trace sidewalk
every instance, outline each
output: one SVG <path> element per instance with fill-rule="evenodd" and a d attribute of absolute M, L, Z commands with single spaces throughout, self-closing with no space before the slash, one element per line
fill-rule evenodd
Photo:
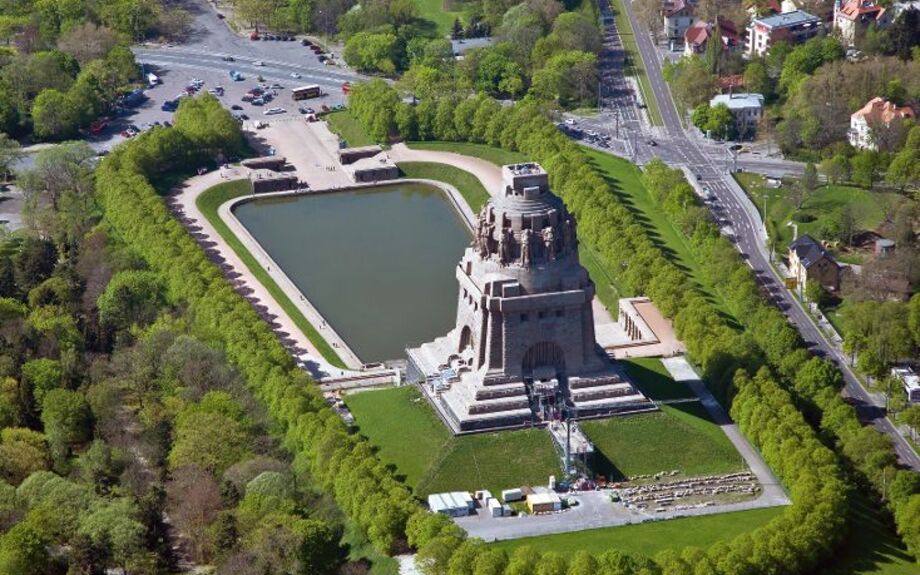
<path fill-rule="evenodd" d="M 772 505 L 783 505 L 791 503 L 781 484 L 755 448 L 750 444 L 701 380 L 695 370 L 684 356 L 661 359 L 662 363 L 674 380 L 684 382 L 694 391 L 713 420 L 722 430 L 743 458 L 762 486 L 763 492 L 757 501 Z"/>

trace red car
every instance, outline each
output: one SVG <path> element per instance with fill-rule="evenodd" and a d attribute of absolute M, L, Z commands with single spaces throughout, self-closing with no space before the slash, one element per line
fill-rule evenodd
<path fill-rule="evenodd" d="M 99 134 L 106 129 L 108 123 L 104 120 L 95 120 L 89 127 L 89 132 L 94 135 L 98 135 Z"/>
<path fill-rule="evenodd" d="M 255 41 L 259 40 L 259 36 L 258 32 L 255 32 L 255 31 L 250 34 L 250 40 Z"/>

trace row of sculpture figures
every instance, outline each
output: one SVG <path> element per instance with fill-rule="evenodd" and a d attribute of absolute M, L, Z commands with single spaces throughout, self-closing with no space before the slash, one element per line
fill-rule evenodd
<path fill-rule="evenodd" d="M 551 261 L 577 251 L 576 225 L 572 215 L 566 218 L 561 231 L 550 225 L 538 231 L 523 228 L 517 238 L 511 226 L 504 226 L 497 229 L 496 224 L 490 221 L 487 204 L 480 213 L 474 243 L 474 247 L 481 258 L 488 259 L 494 254 L 502 265 L 516 263 L 527 268 L 539 261 Z"/>

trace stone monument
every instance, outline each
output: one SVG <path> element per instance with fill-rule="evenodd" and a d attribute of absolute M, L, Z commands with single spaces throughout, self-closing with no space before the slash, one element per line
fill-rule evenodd
<path fill-rule="evenodd" d="M 592 308 L 595 287 L 579 262 L 575 219 L 549 189 L 548 174 L 536 163 L 524 163 L 502 167 L 503 189 L 480 211 L 472 247 L 466 250 L 456 269 L 459 291 L 456 327 L 445 336 L 407 351 L 409 381 L 418 382 L 443 419 L 455 433 L 541 424 L 568 416 L 583 418 L 653 408 L 652 404 L 628 382 L 623 373 L 596 344 Z"/>

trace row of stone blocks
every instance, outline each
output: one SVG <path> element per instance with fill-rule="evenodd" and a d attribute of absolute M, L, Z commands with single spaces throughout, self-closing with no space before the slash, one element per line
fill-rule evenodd
<path fill-rule="evenodd" d="M 572 391 L 571 396 L 573 401 L 578 402 L 588 401 L 607 398 L 627 396 L 636 394 L 631 384 L 623 384 L 611 385 L 607 386 L 590 388 L 586 390 Z"/>

